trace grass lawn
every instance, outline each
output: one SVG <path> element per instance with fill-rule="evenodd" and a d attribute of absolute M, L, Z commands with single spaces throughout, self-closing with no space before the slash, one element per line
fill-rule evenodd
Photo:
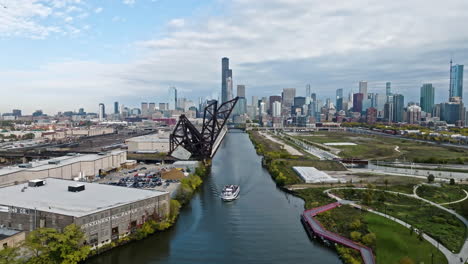
<path fill-rule="evenodd" d="M 347 142 L 357 143 L 357 146 L 332 146 L 342 150 L 338 156 L 345 158 L 354 158 L 378 160 L 379 159 L 405 159 L 409 161 L 424 160 L 441 157 L 445 160 L 454 161 L 458 158 L 463 158 L 468 156 L 468 150 L 461 149 L 450 147 L 444 147 L 426 143 L 416 142 L 401 139 L 385 137 L 374 135 L 361 135 L 344 132 L 320 132 L 315 134 L 324 136 L 307 136 L 305 135 L 297 137 L 316 143 Z M 399 152 L 395 150 L 395 146 L 399 146 Z"/>
<path fill-rule="evenodd" d="M 468 218 L 468 199 L 462 202 L 443 206 L 450 208 L 454 210 L 458 213 L 466 218 Z M 464 184 L 460 184 L 456 186 L 464 189 L 468 191 L 468 185 Z"/>
<path fill-rule="evenodd" d="M 456 185 L 450 186 L 452 185 L 444 185 L 440 187 L 425 185 L 421 185 L 417 190 L 417 194 L 421 197 L 436 203 L 444 203 L 456 201 L 461 199 L 465 197 L 466 195 L 461 188 Z"/>
<path fill-rule="evenodd" d="M 377 238 L 375 254 L 377 263 L 384 264 L 391 264 L 398 263 L 404 257 L 408 257 L 414 261 L 414 263 L 448 263 L 444 255 L 428 242 L 426 240 L 420 241 L 415 233 L 411 235 L 408 229 L 397 223 L 383 217 L 370 213 L 364 213 L 363 216 L 368 228 L 371 232 L 375 233 Z M 431 262 L 431 254 L 434 254 L 433 262 Z"/>
<path fill-rule="evenodd" d="M 294 192 L 295 195 L 301 198 L 305 201 L 305 209 L 309 209 L 324 205 L 335 202 L 335 200 L 330 198 L 325 194 L 324 195 L 323 191 L 329 188 L 327 187 L 325 188 L 319 187 L 315 188 L 312 188 L 296 190 Z"/>
<path fill-rule="evenodd" d="M 451 214 L 428 204 L 422 201 L 409 197 L 381 192 L 380 191 L 352 190 L 334 190 L 333 193 L 350 200 L 360 201 L 365 204 L 379 211 L 395 217 L 408 223 L 439 241 L 447 248 L 456 252 L 459 252 L 466 236 L 465 231 L 465 226 L 461 221 Z"/>

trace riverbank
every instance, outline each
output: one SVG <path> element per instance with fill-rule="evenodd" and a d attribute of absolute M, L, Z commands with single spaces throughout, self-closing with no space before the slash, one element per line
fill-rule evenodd
<path fill-rule="evenodd" d="M 390 237 L 388 231 L 393 228 L 400 230 L 405 230 L 406 228 L 393 221 L 378 215 L 367 215 L 368 213 L 358 213 L 360 216 L 360 231 L 350 229 L 351 224 L 348 217 L 340 217 L 340 210 L 346 209 L 334 209 L 336 210 L 319 217 L 325 217 L 325 225 L 336 230 L 339 225 L 343 228 L 339 234 L 362 243 L 361 239 L 364 235 L 372 233 L 375 235 L 375 241 L 381 241 L 374 245 L 376 254 L 376 259 L 381 263 L 394 263 L 404 259 L 415 261 L 431 261 L 430 256 L 423 256 L 422 252 L 428 249 L 430 249 L 434 257 L 441 263 L 447 263 L 445 258 L 439 250 L 428 243 L 426 240 L 417 238 L 408 232 L 408 235 L 404 234 L 399 235 L 393 232 Z M 275 146 L 270 143 L 263 145 L 255 135 L 254 131 L 248 133 L 258 153 L 264 157 L 264 165 L 270 173 L 272 177 L 280 187 L 284 187 L 283 183 L 288 179 L 278 178 L 278 175 L 271 174 L 276 170 L 274 164 L 280 161 L 279 154 L 274 153 Z M 335 201 L 323 193 L 326 187 L 317 187 L 291 191 L 287 191 L 305 200 L 305 209 L 309 209 L 330 203 Z M 337 249 L 339 255 L 345 263 L 354 263 L 361 261 L 359 255 L 352 250 L 338 246 Z M 385 187 L 393 189 L 409 189 L 408 186 L 393 186 L 390 182 L 386 181 Z M 391 259 L 384 257 L 390 254 L 393 255 Z M 358 212 L 354 208 L 351 212 Z M 285 174 L 279 174 L 279 176 L 285 176 Z M 418 243 L 412 243 L 415 241 L 421 241 Z M 354 187 L 351 183 L 349 186 Z M 378 227 L 382 224 L 381 228 Z M 410 241 L 413 242 L 409 245 Z M 411 250 L 406 249 L 411 248 Z"/>

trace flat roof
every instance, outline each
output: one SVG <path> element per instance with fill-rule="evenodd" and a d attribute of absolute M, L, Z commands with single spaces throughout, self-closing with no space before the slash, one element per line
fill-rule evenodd
<path fill-rule="evenodd" d="M 2 240 L 6 238 L 10 237 L 19 233 L 23 231 L 20 231 L 12 229 L 4 228 L 0 228 L 0 240 Z"/>
<path fill-rule="evenodd" d="M 123 205 L 154 197 L 160 196 L 169 193 L 164 191 L 154 191 L 92 183 L 79 182 L 52 178 L 47 178 L 44 186 L 36 187 L 27 187 L 24 192 L 20 191 L 28 184 L 21 184 L 8 187 L 0 188 L 0 204 L 6 206 L 11 206 L 54 213 L 59 214 L 80 217 L 100 211 Z M 81 184 L 85 185 L 85 190 L 80 192 L 68 192 L 68 186 L 74 186 L 77 184 Z"/>
<path fill-rule="evenodd" d="M 31 162 L 32 168 L 20 168 L 17 166 L 0 168 L 0 176 L 13 173 L 24 170 L 29 171 L 39 171 L 49 169 L 57 168 L 79 162 L 91 161 L 95 161 L 111 155 L 116 155 L 120 154 L 125 151 L 121 150 L 117 150 L 108 153 L 107 155 L 89 154 L 78 154 L 70 156 L 66 156 L 58 157 L 50 159 Z M 57 162 L 59 163 L 49 164 L 50 160 L 52 162 Z"/>
<path fill-rule="evenodd" d="M 339 182 L 339 180 L 335 178 L 332 177 L 326 173 L 322 171 L 318 170 L 314 167 L 302 167 L 296 166 L 298 167 L 293 167 L 294 171 L 307 183 L 318 183 L 322 182 L 333 183 Z"/>
<path fill-rule="evenodd" d="M 128 142 L 145 142 L 164 143 L 168 143 L 169 141 L 169 139 L 168 134 L 149 134 L 151 135 L 146 135 L 130 138 L 125 141 Z"/>

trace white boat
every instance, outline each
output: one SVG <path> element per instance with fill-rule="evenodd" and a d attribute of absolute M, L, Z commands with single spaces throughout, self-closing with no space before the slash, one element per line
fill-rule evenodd
<path fill-rule="evenodd" d="M 240 187 L 237 185 L 225 185 L 223 189 L 221 195 L 221 199 L 225 201 L 232 201 L 238 198 L 240 190 Z"/>

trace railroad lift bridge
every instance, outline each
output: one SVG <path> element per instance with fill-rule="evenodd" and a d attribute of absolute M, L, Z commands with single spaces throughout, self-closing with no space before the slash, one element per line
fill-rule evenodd
<path fill-rule="evenodd" d="M 194 126 L 185 115 L 181 115 L 178 122 L 170 136 L 170 150 L 169 154 L 176 159 L 185 160 L 193 159 L 198 160 L 205 160 L 213 157 L 225 136 L 228 130 L 226 124 L 238 100 L 238 97 L 218 105 L 217 100 L 210 100 L 204 109 L 203 120 L 201 131 Z"/>

